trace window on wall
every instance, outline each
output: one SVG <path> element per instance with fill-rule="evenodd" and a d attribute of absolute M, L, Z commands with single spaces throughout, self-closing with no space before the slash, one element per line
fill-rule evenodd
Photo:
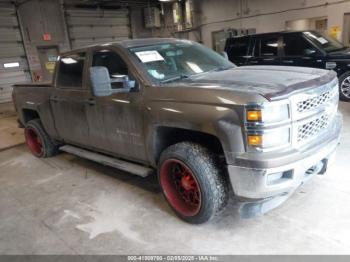
<path fill-rule="evenodd" d="M 229 38 L 230 34 L 229 33 L 223 30 L 221 31 L 212 32 L 213 49 L 218 52 L 223 52 L 225 49 L 226 39 Z"/>
<path fill-rule="evenodd" d="M 59 63 L 58 86 L 60 88 L 82 89 L 82 83 L 83 73 L 85 58 L 85 53 L 78 53 L 71 55 L 62 57 Z"/>

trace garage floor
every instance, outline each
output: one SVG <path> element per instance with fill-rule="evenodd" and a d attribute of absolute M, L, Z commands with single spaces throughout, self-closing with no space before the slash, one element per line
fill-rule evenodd
<path fill-rule="evenodd" d="M 18 128 L 16 113 L 12 103 L 0 103 L 0 151 L 10 148 L 17 145 L 25 143 L 24 142 L 24 140 L 23 129 Z"/>
<path fill-rule="evenodd" d="M 175 217 L 161 196 L 154 177 L 145 179 L 133 176 L 66 154 L 44 160 L 33 157 L 23 145 L 0 152 L 0 254 L 175 254 L 350 254 L 350 177 L 349 173 L 350 167 L 349 155 L 350 151 L 350 103 L 341 103 L 341 110 L 344 115 L 344 127 L 342 140 L 338 150 L 336 162 L 329 170 L 326 176 L 316 176 L 311 182 L 300 189 L 282 206 L 261 217 L 245 220 L 238 217 L 236 206 L 232 203 L 221 218 L 211 223 L 199 226 L 188 225 Z"/>

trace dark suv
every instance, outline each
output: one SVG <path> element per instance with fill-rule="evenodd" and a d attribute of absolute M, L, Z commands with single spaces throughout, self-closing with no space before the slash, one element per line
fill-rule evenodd
<path fill-rule="evenodd" d="M 337 74 L 339 78 L 339 82 L 340 98 L 346 101 L 350 101 L 350 49 L 346 47 L 337 41 L 316 31 L 296 31 L 291 32 L 282 32 L 259 34 L 240 37 L 235 37 L 227 39 L 225 49 L 228 55 L 229 59 L 237 65 L 273 65 L 296 66 L 320 68 L 334 70 Z"/>

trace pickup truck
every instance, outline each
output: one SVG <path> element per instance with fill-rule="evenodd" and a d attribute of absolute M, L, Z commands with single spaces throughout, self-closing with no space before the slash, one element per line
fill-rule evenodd
<path fill-rule="evenodd" d="M 246 217 L 262 214 L 282 203 L 300 186 L 316 174 L 324 174 L 338 144 L 342 125 L 342 118 L 338 110 L 338 81 L 335 72 L 318 69 L 291 67 L 265 66 L 237 67 L 219 54 L 195 42 L 186 40 L 152 39 L 131 40 L 88 47 L 68 52 L 61 55 L 57 62 L 53 84 L 24 84 L 14 86 L 13 98 L 20 122 L 25 128 L 26 143 L 31 152 L 38 157 L 52 157 L 61 150 L 144 177 L 157 172 L 161 189 L 170 206 L 180 218 L 190 223 L 199 224 L 210 220 L 222 211 L 232 196 L 239 201 L 241 216 Z"/>

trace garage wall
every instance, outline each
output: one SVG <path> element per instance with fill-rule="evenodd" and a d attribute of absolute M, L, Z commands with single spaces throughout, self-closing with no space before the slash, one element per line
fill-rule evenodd
<path fill-rule="evenodd" d="M 93 44 L 103 43 L 128 39 L 131 37 L 131 33 L 129 21 L 129 13 L 128 9 L 112 10 L 100 10 L 78 9 L 67 9 L 65 12 L 67 26 L 72 49 Z"/>
<path fill-rule="evenodd" d="M 59 1 L 53 0 L 48 1 L 44 0 L 29 0 L 21 3 L 18 7 L 18 14 L 23 34 L 24 44 L 33 81 L 51 81 L 54 62 L 59 52 L 63 52 L 70 49 L 62 8 L 63 8 Z"/>
<path fill-rule="evenodd" d="M 15 9 L 13 5 L 7 5 L 5 6 L 0 6 L 0 77 L 0 103 L 11 101 L 12 85 L 16 83 L 30 81 L 30 74 L 29 74 L 27 61 L 25 57 L 25 53 L 21 33 L 19 27 Z"/>
<path fill-rule="evenodd" d="M 201 28 L 202 40 L 207 46 L 212 47 L 212 43 L 211 32 L 229 28 L 256 28 L 256 32 L 259 33 L 285 30 L 286 21 L 309 18 L 324 17 L 328 17 L 328 28 L 335 26 L 343 27 L 343 21 L 344 13 L 350 13 L 350 2 L 339 0 L 296 0 L 292 1 L 270 0 L 209 0 L 201 0 Z M 243 18 L 240 20 L 240 13 L 242 13 Z M 342 40 L 342 36 L 340 33 L 339 40 Z"/>

